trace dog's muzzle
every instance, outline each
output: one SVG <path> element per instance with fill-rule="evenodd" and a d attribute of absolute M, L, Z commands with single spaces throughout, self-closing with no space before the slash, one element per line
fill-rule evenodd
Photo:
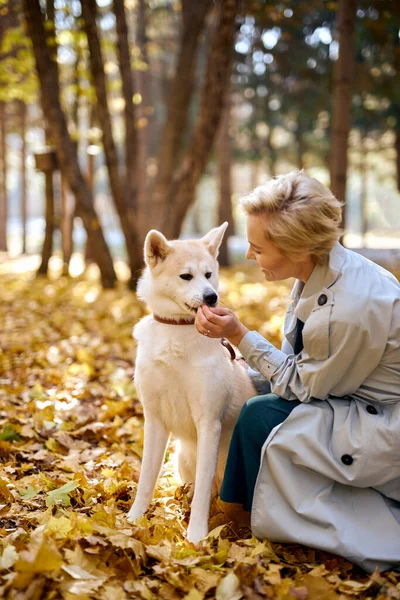
<path fill-rule="evenodd" d="M 212 307 L 216 305 L 218 301 L 218 294 L 213 291 L 208 291 L 203 294 L 203 302 L 208 306 Z"/>

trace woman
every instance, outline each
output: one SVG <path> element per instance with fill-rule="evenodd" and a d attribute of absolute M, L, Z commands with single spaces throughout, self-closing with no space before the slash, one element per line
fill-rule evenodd
<path fill-rule="evenodd" d="M 341 205 L 326 187 L 303 172 L 291 172 L 257 188 L 241 201 L 247 215 L 248 259 L 255 259 L 268 282 L 296 277 L 284 324 L 284 339 L 281 352 L 256 332 L 248 330 L 229 309 L 202 307 L 195 318 L 199 333 L 213 337 L 224 337 L 237 346 L 247 362 L 271 392 L 249 400 L 243 408 L 233 434 L 220 498 L 227 502 L 240 502 L 251 514 L 252 531 L 258 538 L 267 537 L 273 541 L 300 543 L 344 556 L 369 572 L 400 566 L 400 284 L 390 273 L 339 244 Z"/>

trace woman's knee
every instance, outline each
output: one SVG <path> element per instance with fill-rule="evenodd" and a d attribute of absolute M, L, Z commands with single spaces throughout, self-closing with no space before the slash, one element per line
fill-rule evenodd
<path fill-rule="evenodd" d="M 271 406 L 271 403 L 280 398 L 274 394 L 267 394 L 265 395 L 261 395 L 250 398 L 243 406 L 237 422 L 237 427 L 245 429 L 252 429 L 261 423 L 264 423 L 268 412 L 268 406 Z"/>

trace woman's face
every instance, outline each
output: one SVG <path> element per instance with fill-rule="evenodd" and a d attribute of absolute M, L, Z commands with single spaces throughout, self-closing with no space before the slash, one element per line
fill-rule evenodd
<path fill-rule="evenodd" d="M 248 250 L 246 254 L 246 258 L 255 260 L 268 281 L 277 281 L 286 279 L 291 277 L 295 277 L 303 281 L 306 281 L 314 268 L 314 264 L 310 257 L 306 256 L 299 261 L 295 261 L 283 255 L 277 247 L 270 241 L 266 240 L 264 232 L 267 228 L 268 216 L 252 215 L 248 215 L 247 220 L 247 235 L 249 246 Z"/>

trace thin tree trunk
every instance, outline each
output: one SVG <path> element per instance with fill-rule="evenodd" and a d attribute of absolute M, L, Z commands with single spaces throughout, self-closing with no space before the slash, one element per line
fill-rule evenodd
<path fill-rule="evenodd" d="M 61 175 L 61 207 L 60 224 L 62 245 L 63 263 L 63 275 L 69 275 L 69 267 L 73 251 L 73 232 L 75 216 L 75 200 L 69 189 L 65 178 Z M 74 86 L 76 90 L 75 97 L 72 106 L 71 118 L 74 125 L 74 141 L 76 144 L 78 159 L 79 161 L 80 140 L 80 107 L 82 95 L 82 89 L 80 79 L 80 66 L 83 61 L 83 53 L 78 36 L 74 47 L 76 55 L 74 70 Z M 91 194 L 94 191 L 89 186 Z M 78 28 L 77 33 L 80 33 Z"/>
<path fill-rule="evenodd" d="M 201 236 L 200 235 L 202 230 L 201 227 L 200 209 L 199 202 L 195 202 L 193 206 L 192 214 L 191 227 L 193 234 Z"/>
<path fill-rule="evenodd" d="M 232 152 L 230 132 L 231 114 L 231 104 L 230 85 L 228 85 L 225 96 L 225 103 L 216 140 L 216 156 L 218 165 L 219 197 L 217 215 L 217 226 L 228 220 L 229 224 L 220 247 L 219 258 L 219 262 L 221 266 L 229 266 L 228 238 L 234 234 L 234 226 L 232 204 Z"/>
<path fill-rule="evenodd" d="M 235 20 L 240 0 L 220 0 L 216 27 L 212 34 L 204 83 L 202 89 L 199 115 L 188 150 L 176 175 L 171 185 L 163 213 L 162 229 L 168 238 L 178 237 L 187 210 L 194 200 L 195 190 L 199 180 L 204 171 L 220 120 L 227 83 L 231 73 L 234 41 L 236 29 Z"/>
<path fill-rule="evenodd" d="M 273 137 L 274 127 L 270 127 L 269 130 L 268 135 L 266 139 L 267 152 L 269 171 L 271 177 L 275 177 L 277 170 L 277 151 L 274 147 L 273 142 Z"/>
<path fill-rule="evenodd" d="M 75 138 L 77 142 L 78 148 L 78 155 L 79 153 L 79 143 L 80 139 L 79 130 L 79 112 L 80 102 L 82 95 L 82 88 L 81 88 L 79 72 L 82 59 L 82 51 L 81 47 L 78 42 L 75 46 L 76 58 L 74 68 L 74 86 L 76 90 L 72 111 L 72 120 L 75 126 Z"/>
<path fill-rule="evenodd" d="M 75 203 L 64 177 L 61 174 L 61 233 L 62 243 L 63 265 L 63 274 L 68 276 L 69 270 L 69 266 L 73 251 L 73 229 L 75 210 Z"/>
<path fill-rule="evenodd" d="M 151 99 L 151 82 L 152 74 L 150 66 L 150 60 L 148 52 L 148 39 L 147 32 L 148 26 L 147 9 L 145 0 L 138 0 L 137 9 L 137 17 L 138 21 L 137 34 L 137 43 L 139 47 L 141 55 L 141 59 L 147 66 L 147 70 L 136 70 L 134 73 L 137 90 L 141 95 L 142 99 L 137 111 L 138 124 L 137 133 L 137 179 L 136 183 L 137 187 L 137 207 L 138 225 L 141 229 L 146 226 L 150 215 L 148 198 L 149 190 L 149 178 L 147 174 L 147 161 L 152 141 L 158 135 L 158 131 L 153 107 Z"/>
<path fill-rule="evenodd" d="M 89 147 L 91 144 L 91 140 L 88 140 L 87 150 L 86 148 L 87 164 L 86 179 L 95 203 L 96 201 L 95 175 L 96 171 L 96 153 L 91 151 L 89 153 Z M 90 245 L 86 239 L 84 250 L 84 258 L 86 266 L 94 262 L 94 258 L 92 255 Z M 94 129 L 96 122 L 95 108 L 93 105 L 90 110 L 89 123 L 90 129 Z"/>
<path fill-rule="evenodd" d="M 157 162 L 158 166 L 157 175 L 152 194 L 152 209 L 151 219 L 155 222 L 159 221 L 166 204 L 173 180 L 174 172 L 179 156 L 179 152 L 188 117 L 188 113 L 193 90 L 193 83 L 196 71 L 196 58 L 200 35 L 204 27 L 206 17 L 213 3 L 209 0 L 195 3 L 190 0 L 184 0 L 182 4 L 183 30 L 174 80 L 170 84 L 165 124 L 162 131 Z M 210 86 L 210 72 L 207 79 Z M 198 130 L 197 137 L 198 142 L 200 135 Z"/>
<path fill-rule="evenodd" d="M 88 152 L 87 163 L 87 179 L 90 190 L 94 197 L 96 197 L 95 190 L 95 174 L 96 166 L 95 162 L 96 160 L 96 156 L 97 155 L 92 152 Z"/>
<path fill-rule="evenodd" d="M 394 129 L 395 141 L 395 153 L 396 175 L 397 190 L 400 192 L 400 108 L 398 103 L 394 107 L 395 113 L 395 120 L 396 120 Z M 395 26 L 393 29 L 392 37 L 393 45 L 392 44 L 393 52 L 393 66 L 396 72 L 398 73 L 400 69 L 400 41 L 397 29 Z"/>
<path fill-rule="evenodd" d="M 365 247 L 366 243 L 366 235 L 368 231 L 368 161 L 367 138 L 366 131 L 361 135 L 360 146 L 360 171 L 361 187 L 360 191 L 361 201 L 361 234 L 362 246 Z"/>
<path fill-rule="evenodd" d="M 0 177 L 1 181 L 0 192 L 0 251 L 8 251 L 7 240 L 7 231 L 8 209 L 7 180 L 7 154 L 6 131 L 6 106 L 4 102 L 0 102 L 0 160 L 1 164 L 0 169 Z"/>
<path fill-rule="evenodd" d="M 96 154 L 87 152 L 87 181 L 92 194 L 94 199 L 96 197 L 95 182 L 96 160 Z M 87 265 L 94 262 L 94 258 L 91 253 L 90 244 L 86 241 L 84 253 L 85 263 Z M 95 126 L 94 125 L 94 110 L 91 111 L 91 127 Z"/>
<path fill-rule="evenodd" d="M 259 179 L 261 167 L 261 160 L 256 158 L 252 161 L 251 166 L 251 182 L 250 186 L 252 190 L 253 189 L 259 185 Z"/>
<path fill-rule="evenodd" d="M 151 103 L 151 93 L 150 89 L 151 85 L 151 77 L 150 60 L 148 52 L 148 37 L 147 32 L 148 26 L 147 9 L 145 0 L 138 0 L 137 9 L 137 17 L 138 21 L 137 34 L 137 44 L 140 50 L 141 60 L 148 68 L 145 70 L 136 70 L 137 75 L 138 89 L 142 97 L 142 101 L 139 107 L 145 110 L 140 116 L 148 117 L 146 110 L 152 108 Z"/>
<path fill-rule="evenodd" d="M 77 205 L 77 212 L 82 219 L 87 234 L 96 253 L 96 261 L 100 269 L 103 287 L 113 287 L 116 277 L 111 256 L 103 235 L 102 229 L 94 209 L 92 197 L 79 167 L 77 152 L 75 145 L 69 135 L 65 116 L 61 107 L 55 82 L 57 74 L 53 61 L 51 61 L 46 41 L 43 16 L 41 12 L 39 0 L 23 0 L 24 11 L 29 35 L 32 41 L 33 50 L 39 79 L 43 112 L 51 128 L 54 138 L 61 170 L 75 196 Z"/>
<path fill-rule="evenodd" d="M 331 172 L 331 190 L 340 201 L 346 202 L 346 189 L 348 154 L 348 139 L 351 123 L 351 111 L 352 83 L 354 70 L 355 38 L 356 0 L 339 0 L 338 19 L 339 43 L 339 57 L 334 69 L 333 111 L 332 118 Z M 344 208 L 342 225 L 345 229 L 345 210 Z"/>
<path fill-rule="evenodd" d="M 21 150 L 21 184 L 20 207 L 20 213 L 22 229 L 22 254 L 27 253 L 27 178 L 26 160 L 27 156 L 26 132 L 27 110 L 27 106 L 22 100 L 19 104 L 20 110 L 21 136 L 22 143 Z"/>
<path fill-rule="evenodd" d="M 104 66 L 96 21 L 97 8 L 96 0 L 86 0 L 81 3 L 85 29 L 88 41 L 91 69 L 97 100 L 97 118 L 102 128 L 104 152 L 109 176 L 110 186 L 116 210 L 119 217 L 121 227 L 125 240 L 131 274 L 130 287 L 135 288 L 143 260 L 142 255 L 142 238 L 137 231 L 133 199 L 128 208 L 126 196 L 126 183 L 121 176 L 118 161 L 117 151 L 113 136 L 111 118 L 108 106 Z"/>
<path fill-rule="evenodd" d="M 45 236 L 42 249 L 42 254 L 41 263 L 37 272 L 40 275 L 47 275 L 49 261 L 52 255 L 53 249 L 53 244 L 54 222 L 55 217 L 54 212 L 54 191 L 53 178 L 54 174 L 52 170 L 51 170 L 45 172 L 45 198 L 46 202 L 45 207 Z"/>
<path fill-rule="evenodd" d="M 125 126 L 125 159 L 127 204 L 128 210 L 133 211 L 132 219 L 135 219 L 137 188 L 136 182 L 137 176 L 137 156 L 138 152 L 137 143 L 137 134 L 135 126 L 136 117 L 135 110 L 135 106 L 133 102 L 134 88 L 130 61 L 128 31 L 124 4 L 124 0 L 114 0 L 113 2 L 116 19 L 117 39 L 117 53 L 122 84 L 123 95 L 125 102 L 124 114 Z"/>
<path fill-rule="evenodd" d="M 398 119 L 397 127 L 395 131 L 395 153 L 396 167 L 397 189 L 400 193 L 400 121 L 400 116 Z"/>
<path fill-rule="evenodd" d="M 304 168 L 304 162 L 303 158 L 304 154 L 304 147 L 303 136 L 304 132 L 302 128 L 298 123 L 297 130 L 296 128 L 295 134 L 296 144 L 297 166 L 298 169 L 301 170 Z"/>

